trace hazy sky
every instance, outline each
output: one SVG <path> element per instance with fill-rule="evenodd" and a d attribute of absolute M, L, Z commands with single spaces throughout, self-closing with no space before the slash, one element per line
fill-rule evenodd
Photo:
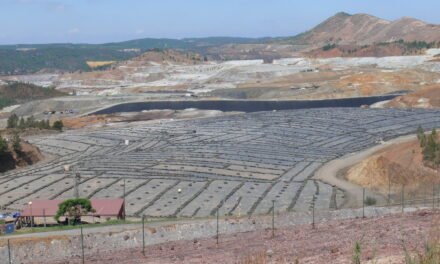
<path fill-rule="evenodd" d="M 352 13 L 366 13 L 391 20 L 406 16 L 412 16 L 431 23 L 440 24 L 440 0 L 0 0 L 0 44 L 31 43 L 77 42 L 98 43 L 152 37 L 158 38 L 162 37 L 173 38 L 219 36 L 233 36 L 254 37 L 295 35 L 309 29 L 330 16 L 341 11 Z"/>

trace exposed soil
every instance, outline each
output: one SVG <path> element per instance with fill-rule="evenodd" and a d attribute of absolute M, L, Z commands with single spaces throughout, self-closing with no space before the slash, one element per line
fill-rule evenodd
<path fill-rule="evenodd" d="M 28 143 L 22 142 L 21 145 L 21 151 L 11 151 L 4 154 L 0 156 L 0 173 L 22 167 L 28 166 L 36 163 L 43 159 L 43 156 L 38 148 Z"/>
<path fill-rule="evenodd" d="M 420 90 L 410 94 L 398 97 L 385 104 L 385 107 L 402 108 L 435 108 L 440 107 L 440 85 L 430 85 Z"/>
<path fill-rule="evenodd" d="M 362 186 L 384 194 L 388 192 L 389 183 L 400 189 L 403 184 L 407 191 L 416 190 L 421 187 L 432 186 L 440 182 L 437 170 L 425 166 L 423 159 L 422 150 L 417 139 L 407 142 L 393 145 L 377 152 L 373 155 L 365 160 L 350 168 L 345 177 L 350 181 Z"/>
<path fill-rule="evenodd" d="M 142 254 L 141 248 L 114 252 L 104 252 L 100 254 L 86 257 L 86 263 L 229 263 L 348 263 L 352 263 L 353 247 L 358 240 L 361 244 L 361 257 L 362 263 L 404 263 L 404 245 L 409 253 L 421 252 L 426 240 L 438 241 L 439 234 L 438 227 L 440 216 L 438 212 L 420 211 L 419 212 L 375 218 L 338 221 L 333 221 L 316 225 L 316 230 L 309 225 L 305 225 L 275 230 L 275 238 L 271 238 L 271 230 L 248 232 L 224 236 L 220 236 L 218 246 L 215 238 L 187 241 L 179 241 L 146 247 L 146 258 Z M 79 257 L 66 260 L 50 262 L 46 261 L 45 263 L 79 263 Z"/>

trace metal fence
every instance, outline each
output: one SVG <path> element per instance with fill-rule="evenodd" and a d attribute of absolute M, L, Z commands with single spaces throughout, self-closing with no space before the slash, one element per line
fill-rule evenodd
<path fill-rule="evenodd" d="M 144 215 L 142 221 L 134 226 L 129 232 L 137 242 L 125 247 L 120 248 L 115 244 L 113 248 L 94 242 L 95 236 L 101 231 L 91 230 L 82 226 L 77 230 L 71 231 L 70 235 L 77 238 L 69 240 L 70 250 L 69 261 L 77 263 L 91 263 L 96 256 L 114 254 L 115 250 L 130 250 L 134 253 L 130 257 L 137 259 L 148 255 L 148 246 L 179 240 L 190 240 L 197 237 L 215 239 L 215 243 L 221 244 L 223 235 L 241 232 L 270 229 L 271 239 L 277 235 L 277 229 L 295 225 L 310 224 L 312 228 L 317 228 L 317 224 L 329 220 L 348 219 L 374 217 L 423 209 L 435 209 L 440 207 L 440 190 L 439 185 L 432 183 L 418 186 L 417 188 L 407 188 L 403 185 L 389 188 L 390 192 L 386 195 L 382 195 L 380 199 L 368 195 L 371 193 L 363 189 L 362 194 L 362 205 L 351 208 L 342 208 L 331 210 L 324 210 L 315 208 L 315 195 L 312 199 L 309 210 L 304 212 L 280 212 L 277 208 L 277 201 L 273 200 L 271 210 L 265 215 L 238 217 L 227 215 L 227 210 L 218 207 L 214 218 L 207 219 L 186 219 L 188 232 L 192 231 L 196 236 L 177 236 L 172 230 L 167 233 L 163 233 L 160 239 L 149 231 L 152 227 L 166 227 L 167 223 L 161 224 L 149 222 Z M 20 254 L 26 250 L 27 245 L 12 236 L 5 243 L 8 264 L 19 263 L 32 263 L 20 258 Z M 62 263 L 67 256 L 54 257 L 60 252 L 52 252 L 60 248 L 47 246 L 45 255 L 53 259 L 55 263 Z M 200 226 L 191 226 L 192 221 L 204 223 L 205 232 L 200 231 Z M 37 255 L 34 263 L 39 263 Z M 174 225 L 181 225 L 177 221 Z M 42 259 L 40 263 L 46 263 Z"/>

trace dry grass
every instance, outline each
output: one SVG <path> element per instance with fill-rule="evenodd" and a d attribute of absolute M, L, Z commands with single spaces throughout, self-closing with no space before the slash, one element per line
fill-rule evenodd
<path fill-rule="evenodd" d="M 116 62 L 114 61 L 86 61 L 87 65 L 91 68 L 96 68 L 104 66 L 110 65 Z"/>

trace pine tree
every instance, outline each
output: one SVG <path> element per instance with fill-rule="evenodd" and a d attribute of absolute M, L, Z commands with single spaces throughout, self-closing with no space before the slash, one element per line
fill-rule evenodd
<path fill-rule="evenodd" d="M 25 121 L 23 117 L 21 117 L 19 123 L 18 127 L 21 129 L 25 129 L 26 127 Z"/>
<path fill-rule="evenodd" d="M 19 135 L 17 131 L 15 131 L 12 139 L 12 146 L 14 151 L 17 152 L 21 151 L 21 140 Z"/>
<path fill-rule="evenodd" d="M 7 128 L 16 128 L 18 124 L 18 117 L 15 113 L 11 115 L 8 119 L 7 124 Z"/>
<path fill-rule="evenodd" d="M 425 133 L 422 127 L 420 125 L 417 130 L 417 138 L 419 139 L 420 143 L 420 147 L 424 148 L 426 144 L 426 138 Z"/>

